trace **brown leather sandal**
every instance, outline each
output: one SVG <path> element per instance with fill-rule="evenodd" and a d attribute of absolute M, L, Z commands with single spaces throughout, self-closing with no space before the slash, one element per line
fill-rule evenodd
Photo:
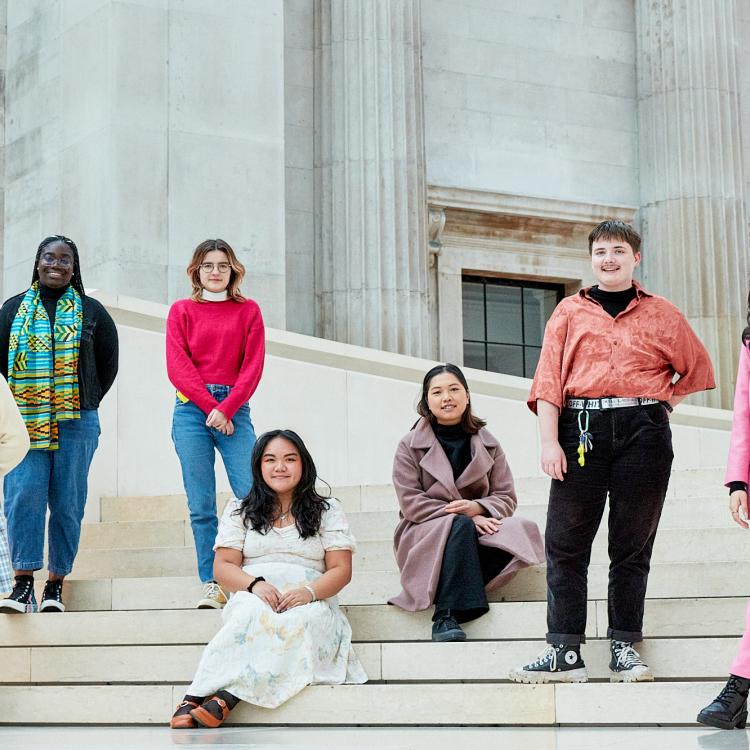
<path fill-rule="evenodd" d="M 218 696 L 214 695 L 209 698 L 200 706 L 190 711 L 190 715 L 195 722 L 204 727 L 209 728 L 215 728 L 220 726 L 225 721 L 229 714 L 230 710 L 226 702 Z M 221 718 L 218 718 L 206 708 L 213 703 L 218 707 Z"/>
<path fill-rule="evenodd" d="M 178 706 L 170 721 L 170 727 L 174 729 L 187 728 L 196 728 L 197 726 L 190 713 L 192 709 L 200 707 L 198 706 L 200 705 L 192 701 L 183 701 Z"/>

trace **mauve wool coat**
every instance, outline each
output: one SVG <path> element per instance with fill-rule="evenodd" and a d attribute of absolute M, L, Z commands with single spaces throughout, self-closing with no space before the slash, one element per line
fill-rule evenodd
<path fill-rule="evenodd" d="M 499 532 L 477 538 L 480 544 L 505 550 L 513 554 L 513 558 L 503 571 L 486 585 L 487 590 L 498 588 L 511 579 L 521 568 L 543 562 L 543 542 L 537 525 L 529 520 L 512 516 L 517 504 L 512 475 L 498 441 L 484 428 L 471 437 L 471 462 L 454 482 L 452 467 L 428 420 L 423 418 L 400 442 L 394 459 L 393 480 L 400 506 L 400 521 L 394 533 L 394 551 L 401 574 L 402 592 L 388 602 L 410 611 L 425 610 L 433 604 L 441 570 L 444 550 L 455 514 L 445 513 L 445 505 L 453 500 L 470 499 L 481 503 L 492 517 L 504 520 Z"/>

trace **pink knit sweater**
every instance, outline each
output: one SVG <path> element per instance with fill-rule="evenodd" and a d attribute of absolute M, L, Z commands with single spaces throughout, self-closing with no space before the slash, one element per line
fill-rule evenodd
<path fill-rule="evenodd" d="M 167 369 L 169 380 L 182 394 L 207 414 L 216 407 L 229 419 L 254 393 L 262 375 L 265 352 L 265 330 L 261 312 L 256 302 L 248 299 L 243 302 L 228 300 L 220 302 L 197 302 L 190 299 L 176 301 L 171 307 L 167 318 L 166 343 Z M 229 396 L 219 405 L 206 389 L 206 384 L 219 384 L 233 387 Z"/>

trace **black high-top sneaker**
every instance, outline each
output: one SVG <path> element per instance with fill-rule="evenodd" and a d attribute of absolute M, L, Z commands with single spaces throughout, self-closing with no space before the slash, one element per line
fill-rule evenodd
<path fill-rule="evenodd" d="M 34 583 L 33 576 L 29 575 L 17 575 L 15 578 L 15 584 L 12 592 L 7 598 L 0 600 L 0 613 L 8 614 L 29 613 L 36 611 L 36 601 L 34 593 Z"/>
<path fill-rule="evenodd" d="M 612 640 L 610 644 L 611 654 L 610 667 L 610 682 L 630 682 L 653 681 L 654 677 L 652 671 L 633 647 L 631 642 Z"/>
<path fill-rule="evenodd" d="M 63 580 L 48 580 L 45 585 L 41 602 L 39 608 L 39 612 L 65 612 L 65 606 L 62 600 L 62 594 Z"/>
<path fill-rule="evenodd" d="M 747 705 L 748 693 L 750 689 L 750 680 L 731 675 L 724 687 L 712 703 L 700 711 L 697 717 L 697 721 L 702 724 L 722 729 L 745 728 L 748 714 Z"/>
<path fill-rule="evenodd" d="M 584 662 L 580 654 L 580 645 L 548 644 L 535 661 L 510 671 L 509 677 L 512 681 L 524 683 L 543 683 L 556 682 L 575 683 L 586 682 L 588 678 Z"/>

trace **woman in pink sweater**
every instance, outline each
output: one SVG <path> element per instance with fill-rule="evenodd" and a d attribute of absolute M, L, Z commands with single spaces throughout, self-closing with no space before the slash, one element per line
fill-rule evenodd
<path fill-rule="evenodd" d="M 218 528 L 214 466 L 216 449 L 220 452 L 234 495 L 239 499 L 246 497 L 252 485 L 250 458 L 256 440 L 247 402 L 257 388 L 264 367 L 265 339 L 263 319 L 257 303 L 240 295 L 240 284 L 246 271 L 227 242 L 217 239 L 203 241 L 196 249 L 187 270 L 193 288 L 192 297 L 175 302 L 169 310 L 166 340 L 168 377 L 177 390 L 173 419 L 172 437 L 181 465 L 197 556 L 199 577 L 204 585 L 198 608 L 221 608 L 228 601 L 213 575 L 214 544 Z"/>
<path fill-rule="evenodd" d="M 729 510 L 733 521 L 743 528 L 748 530 L 748 487 L 750 462 L 750 295 L 748 301 L 748 325 L 743 332 L 736 387 L 730 445 L 725 481 L 730 493 Z M 700 712 L 697 718 L 699 723 L 724 729 L 745 728 L 748 713 L 747 702 L 750 689 L 750 604 L 748 604 L 745 629 L 738 652 L 730 669 L 730 676 L 726 684 L 715 700 Z"/>

